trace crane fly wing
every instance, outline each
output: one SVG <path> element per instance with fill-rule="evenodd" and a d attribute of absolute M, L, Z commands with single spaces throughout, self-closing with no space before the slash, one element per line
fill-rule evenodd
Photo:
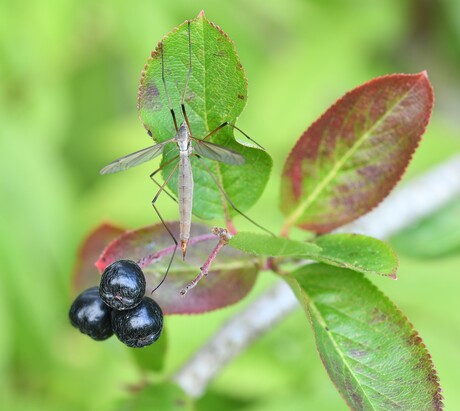
<path fill-rule="evenodd" d="M 156 157 L 162 153 L 164 148 L 166 144 L 174 140 L 175 139 L 171 139 L 164 142 L 148 147 L 127 155 L 120 158 L 114 161 L 103 168 L 100 172 L 100 174 L 109 174 L 125 170 L 132 167 L 139 165 Z"/>
<path fill-rule="evenodd" d="M 218 161 L 224 163 L 234 165 L 241 165 L 245 163 L 244 157 L 240 154 L 233 150 L 219 145 L 194 138 L 195 145 L 194 146 L 194 151 L 199 155 L 206 158 Z"/>

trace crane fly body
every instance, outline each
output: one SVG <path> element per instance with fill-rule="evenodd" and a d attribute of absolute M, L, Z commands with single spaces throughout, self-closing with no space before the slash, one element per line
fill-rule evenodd
<path fill-rule="evenodd" d="M 178 174 L 177 199 L 180 217 L 180 242 L 183 258 L 185 257 L 190 236 L 194 183 L 191 162 L 191 157 L 196 156 L 231 206 L 244 217 L 260 228 L 266 230 L 235 207 L 216 178 L 205 164 L 201 157 L 232 165 L 241 165 L 245 163 L 244 157 L 236 151 L 206 140 L 223 128 L 229 126 L 239 131 L 252 142 L 262 149 L 264 149 L 239 128 L 227 121 L 223 123 L 201 139 L 195 138 L 192 134 L 184 103 L 189 80 L 192 70 L 192 50 L 190 32 L 190 21 L 187 21 L 188 31 L 189 67 L 181 102 L 181 110 L 184 120 L 179 128 L 166 83 L 165 78 L 163 42 L 158 43 L 161 54 L 161 60 L 162 80 L 174 126 L 176 133 L 173 137 L 162 142 L 127 155 L 116 160 L 109 164 L 100 171 L 101 174 L 109 174 L 125 170 L 144 163 L 155 158 L 164 152 L 166 146 L 171 143 L 175 144 L 178 152 L 176 156 L 169 160 L 149 176 L 160 187 L 152 201 L 152 205 L 161 221 L 176 244 L 163 279 L 155 289 L 161 285 L 168 273 L 178 245 L 177 240 L 163 219 L 155 203 L 158 197 L 165 188 L 168 182 L 177 170 Z M 178 160 L 162 184 L 157 183 L 153 178 L 155 174 L 176 160 Z M 152 136 L 151 130 L 147 133 Z"/>
<path fill-rule="evenodd" d="M 192 155 L 197 155 L 228 164 L 241 165 L 245 163 L 244 157 L 232 150 L 222 146 L 192 137 L 191 133 L 186 121 L 184 121 L 174 137 L 161 143 L 151 146 L 115 160 L 100 171 L 101 174 L 109 174 L 124 170 L 139 165 L 156 157 L 163 153 L 165 146 L 169 143 L 176 143 L 179 154 L 172 160 L 179 159 L 172 171 L 161 186 L 159 191 L 153 201 L 154 202 L 176 170 L 178 168 L 178 199 L 180 219 L 180 240 L 183 257 L 185 257 L 190 234 L 192 213 L 193 191 L 194 186 L 192 169 L 190 159 Z M 194 150 L 198 154 L 193 154 Z"/>
<path fill-rule="evenodd" d="M 183 258 L 185 258 L 187 246 L 190 235 L 192 212 L 193 191 L 194 185 L 192 169 L 190 159 L 193 149 L 190 140 L 190 132 L 185 122 L 184 122 L 179 129 L 177 136 L 177 144 L 179 151 L 178 189 L 178 196 L 180 219 L 180 233 L 181 249 L 183 254 Z"/>

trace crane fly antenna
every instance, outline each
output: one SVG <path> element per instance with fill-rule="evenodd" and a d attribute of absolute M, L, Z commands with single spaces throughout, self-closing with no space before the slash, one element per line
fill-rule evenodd
<path fill-rule="evenodd" d="M 166 83 L 164 71 L 164 61 L 163 40 L 160 44 L 161 54 L 162 74 L 162 79 L 164 86 L 165 91 L 167 98 L 169 107 L 173 120 L 176 132 L 177 134 L 178 130 L 178 127 L 175 113 L 173 108 L 171 102 Z"/>
<path fill-rule="evenodd" d="M 188 38 L 189 58 L 189 67 L 183 94 L 182 97 L 181 105 L 183 106 L 185 101 L 185 97 L 188 86 L 188 83 L 191 75 L 192 69 L 192 54 L 191 35 L 190 22 L 189 20 L 187 21 L 188 27 Z"/>
<path fill-rule="evenodd" d="M 187 21 L 188 27 L 188 37 L 189 59 L 189 67 L 186 80 L 181 102 L 181 109 L 186 123 L 190 133 L 191 133 L 191 128 L 188 117 L 186 113 L 185 106 L 185 98 L 188 87 L 189 80 L 192 72 L 192 52 L 191 35 L 190 22 L 189 20 Z"/>
<path fill-rule="evenodd" d="M 195 155 L 208 173 L 211 177 L 223 195 L 232 208 L 243 217 L 262 230 L 274 237 L 275 237 L 275 234 L 270 231 L 256 222 L 236 207 L 223 188 L 204 161 L 203 161 L 201 157 L 197 155 Z"/>
<path fill-rule="evenodd" d="M 175 156 L 175 157 L 168 161 L 162 165 L 156 170 L 149 175 L 150 179 L 160 188 L 162 187 L 162 184 L 161 184 L 154 178 L 156 174 L 162 170 L 162 169 L 170 164 L 174 161 L 178 159 L 179 156 Z M 164 187 L 163 191 L 174 201 L 177 203 L 177 199 L 170 193 L 166 190 L 166 187 Z"/>
<path fill-rule="evenodd" d="M 175 245 L 174 250 L 168 264 L 165 274 L 159 284 L 153 289 L 151 293 L 160 287 L 165 280 L 169 272 L 170 268 L 178 247 L 178 242 L 174 235 L 162 217 L 155 203 L 160 195 L 163 191 L 170 195 L 165 189 L 167 184 L 181 163 L 177 162 L 168 176 L 160 187 L 157 193 L 152 201 L 152 205 L 159 218 L 173 240 Z M 181 107 L 188 129 L 189 134 L 190 132 L 190 124 L 186 114 L 184 102 L 190 76 L 191 76 L 192 66 L 192 51 L 190 31 L 190 20 L 187 21 L 188 31 L 189 65 L 189 67 L 181 102 Z M 170 110 L 173 120 L 176 132 L 176 139 L 180 131 L 178 126 L 175 113 L 171 101 L 166 82 L 165 75 L 164 54 L 163 41 L 161 43 L 162 79 Z M 180 156 L 175 156 L 174 158 L 166 162 L 157 170 L 150 174 L 150 178 L 157 184 L 159 185 L 154 178 L 154 177 L 161 169 L 175 161 Z"/>

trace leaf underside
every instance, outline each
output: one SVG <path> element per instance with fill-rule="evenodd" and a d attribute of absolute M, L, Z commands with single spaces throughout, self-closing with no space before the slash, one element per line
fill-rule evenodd
<path fill-rule="evenodd" d="M 192 55 L 192 69 L 185 95 L 185 105 L 193 136 L 202 139 L 226 121 L 234 124 L 246 104 L 247 96 L 247 81 L 233 43 L 223 31 L 208 20 L 201 14 L 190 23 Z M 242 210 L 246 210 L 256 202 L 262 193 L 268 179 L 272 163 L 270 156 L 263 150 L 242 145 L 235 141 L 233 128 L 226 126 L 207 140 L 227 147 L 241 154 L 245 159 L 245 165 L 228 165 L 207 159 L 203 160 L 236 206 Z M 152 56 L 148 61 L 142 74 L 138 100 L 139 115 L 146 129 L 151 132 L 156 142 L 162 142 L 172 137 L 176 133 L 162 79 L 161 45 L 152 52 Z M 164 69 L 166 85 L 179 125 L 184 121 L 180 106 L 189 68 L 189 45 L 187 24 L 184 23 L 163 38 Z M 193 212 L 197 217 L 208 219 L 224 217 L 228 205 L 220 190 L 199 160 L 193 156 L 192 163 L 194 182 Z M 172 142 L 165 148 L 163 160 L 163 175 L 165 179 L 170 175 L 177 161 L 172 161 L 170 165 L 165 164 L 178 155 L 178 150 Z M 169 189 L 177 196 L 177 170 L 168 182 Z M 235 214 L 234 209 L 228 209 L 231 215 Z"/>
<path fill-rule="evenodd" d="M 322 115 L 301 137 L 289 155 L 283 169 L 281 189 L 281 210 L 287 218 L 288 224 L 319 233 L 325 233 L 353 220 L 369 211 L 385 198 L 402 176 L 427 126 L 433 106 L 433 92 L 425 72 L 413 75 L 397 74 L 376 78 L 347 93 Z"/>
<path fill-rule="evenodd" d="M 177 251 L 165 282 L 151 295 L 161 307 L 164 314 L 193 314 L 206 312 L 227 306 L 237 302 L 248 294 L 254 284 L 259 270 L 258 261 L 250 256 L 230 247 L 225 247 L 220 251 L 207 276 L 202 279 L 195 288 L 191 289 L 185 296 L 180 296 L 180 290 L 184 287 L 199 274 L 199 268 L 205 261 L 218 242 L 218 238 L 211 235 L 211 228 L 200 224 L 194 224 L 192 228 L 191 237 L 185 261 Z M 100 257 L 96 264 L 101 273 L 108 264 L 120 259 L 130 259 L 136 261 L 140 261 L 174 244 L 161 223 L 136 230 L 126 232 L 110 243 Z M 170 257 L 170 253 L 143 268 L 147 284 L 146 295 L 150 295 L 151 291 L 159 284 L 165 273 Z M 168 226 L 177 239 L 179 232 L 179 224 L 175 222 L 167 222 Z M 196 244 L 192 244 L 193 238 L 209 234 L 210 239 Z"/>
<path fill-rule="evenodd" d="M 314 256 L 321 251 L 320 247 L 312 243 L 296 241 L 283 238 L 270 236 L 262 234 L 258 234 L 246 232 L 238 232 L 229 242 L 230 246 L 250 254 L 276 257 L 299 256 L 306 258 Z"/>
<path fill-rule="evenodd" d="M 368 274 L 374 274 L 392 277 L 395 279 L 398 266 L 398 260 L 397 256 L 390 246 L 383 241 L 363 235 L 353 234 L 330 234 L 319 237 L 315 242 L 321 249 L 317 256 L 313 256 L 312 259 L 318 261 L 331 265 L 337 266 Z"/>
<path fill-rule="evenodd" d="M 398 260 L 396 255 L 389 245 L 375 238 L 356 234 L 332 234 L 320 236 L 315 242 L 302 242 L 284 238 L 246 232 L 239 232 L 230 240 L 229 245 L 247 253 L 260 256 L 283 257 L 298 257 L 304 259 L 309 259 L 331 265 L 350 269 L 359 272 L 387 276 L 395 278 L 398 267 Z"/>
<path fill-rule="evenodd" d="M 302 267 L 293 274 L 291 285 L 309 316 L 315 335 L 318 351 L 330 377 L 351 409 L 356 410 L 443 410 L 443 405 L 437 375 L 424 344 L 407 319 L 396 306 L 361 274 L 345 269 L 319 264 Z"/>

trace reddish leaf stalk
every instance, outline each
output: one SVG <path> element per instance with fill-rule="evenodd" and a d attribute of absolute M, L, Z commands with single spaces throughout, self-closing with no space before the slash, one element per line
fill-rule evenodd
<path fill-rule="evenodd" d="M 209 256 L 204 264 L 200 269 L 200 272 L 197 277 L 187 284 L 184 288 L 180 290 L 180 294 L 183 296 L 191 289 L 195 287 L 202 278 L 208 274 L 210 268 L 212 263 L 216 258 L 221 249 L 226 245 L 227 245 L 232 235 L 227 230 L 222 228 L 214 227 L 212 233 L 220 238 L 218 243 Z"/>
<path fill-rule="evenodd" d="M 263 269 L 268 270 L 270 270 L 280 275 L 287 275 L 288 273 L 282 270 L 279 265 L 277 259 L 273 257 L 269 257 L 266 261 L 264 266 Z"/>
<path fill-rule="evenodd" d="M 226 224 L 228 231 L 232 236 L 236 234 L 236 230 L 234 225 L 231 219 L 229 218 L 226 219 Z"/>
<path fill-rule="evenodd" d="M 290 220 L 286 220 L 286 221 L 282 228 L 281 227 L 280 235 L 281 237 L 288 238 L 290 229 L 292 224 Z"/>

